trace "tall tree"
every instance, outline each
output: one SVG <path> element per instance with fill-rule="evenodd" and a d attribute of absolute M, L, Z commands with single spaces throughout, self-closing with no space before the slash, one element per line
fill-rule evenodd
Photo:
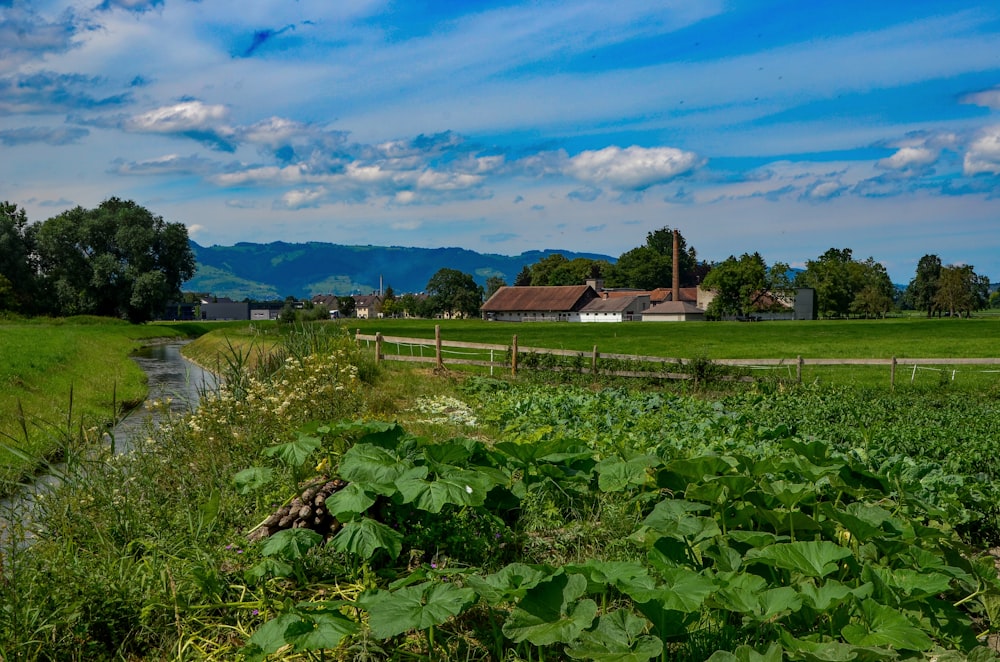
<path fill-rule="evenodd" d="M 720 264 L 714 265 L 701 283 L 704 288 L 713 290 L 716 294 L 707 311 L 711 317 L 720 318 L 732 315 L 746 316 L 780 307 L 780 300 L 786 298 L 791 294 L 792 288 L 788 275 L 788 265 L 778 262 L 769 268 L 760 254 L 756 252 L 752 254 L 744 254 L 738 259 L 733 255 Z"/>
<path fill-rule="evenodd" d="M 938 287 L 934 300 L 935 306 L 942 311 L 947 310 L 950 316 L 962 315 L 971 316 L 972 311 L 979 310 L 987 306 L 989 298 L 989 282 L 987 278 L 976 274 L 972 265 L 949 265 L 941 269 Z"/>
<path fill-rule="evenodd" d="M 505 280 L 502 276 L 495 276 L 487 277 L 485 289 L 485 299 L 488 299 L 502 287 L 508 286 Z"/>
<path fill-rule="evenodd" d="M 928 317 L 931 317 L 935 309 L 935 298 L 937 293 L 942 267 L 942 261 L 937 255 L 927 254 L 922 257 L 918 263 L 915 275 L 907 287 L 907 298 L 916 310 L 926 311 Z"/>
<path fill-rule="evenodd" d="M 532 272 L 529 265 L 525 265 L 514 279 L 514 286 L 527 286 L 531 285 Z"/>
<path fill-rule="evenodd" d="M 477 317 L 482 304 L 483 288 L 476 283 L 471 275 L 452 268 L 442 268 L 435 273 L 428 282 L 426 289 L 435 313 L 450 313 L 453 317 L 456 313 L 466 317 Z"/>
<path fill-rule="evenodd" d="M 848 248 L 841 249 L 831 248 L 817 259 L 807 261 L 806 269 L 798 274 L 795 281 L 796 286 L 813 288 L 815 290 L 819 315 L 825 317 L 840 317 L 848 315 L 854 296 L 851 279 L 852 250 Z"/>
<path fill-rule="evenodd" d="M 15 204 L 4 201 L 0 203 L 0 310 L 13 310 L 19 312 L 35 312 L 38 308 L 38 259 L 36 242 L 37 226 L 28 223 L 26 212 Z"/>
<path fill-rule="evenodd" d="M 78 314 L 83 313 L 124 318 L 136 323 L 149 321 L 159 314 L 170 299 L 179 297 L 181 284 L 195 274 L 195 259 L 189 243 L 186 227 L 179 223 L 169 223 L 133 202 L 111 197 L 92 211 L 77 207 L 46 221 L 39 227 L 37 238 L 41 270 L 60 313 Z"/>
<path fill-rule="evenodd" d="M 648 290 L 672 286 L 673 274 L 673 232 L 668 226 L 647 233 L 646 243 L 622 254 L 614 265 L 610 265 L 605 276 L 606 284 L 610 287 L 622 287 Z M 680 286 L 693 286 L 698 284 L 701 273 L 694 248 L 688 247 L 683 235 L 679 233 Z"/>
<path fill-rule="evenodd" d="M 851 284 L 854 296 L 849 309 L 851 313 L 868 318 L 883 317 L 895 307 L 896 290 L 884 266 L 870 257 L 863 262 L 854 262 L 850 269 L 852 275 Z"/>

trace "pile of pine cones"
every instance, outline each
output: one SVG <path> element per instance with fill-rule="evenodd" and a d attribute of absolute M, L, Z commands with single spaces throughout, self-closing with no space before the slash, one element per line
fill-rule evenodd
<path fill-rule="evenodd" d="M 280 508 L 266 519 L 263 523 L 249 533 L 247 537 L 252 541 L 262 540 L 284 529 L 297 528 L 308 528 L 322 535 L 327 539 L 338 531 L 342 525 L 326 509 L 325 504 L 326 498 L 348 485 L 345 481 L 338 479 L 328 480 L 324 478 L 306 485 L 300 495 L 292 499 L 290 503 Z"/>

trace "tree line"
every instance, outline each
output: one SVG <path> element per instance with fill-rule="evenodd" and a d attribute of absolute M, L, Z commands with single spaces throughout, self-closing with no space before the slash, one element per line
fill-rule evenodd
<path fill-rule="evenodd" d="M 746 253 L 713 263 L 698 260 L 696 251 L 679 232 L 679 287 L 700 286 L 715 292 L 716 296 L 706 312 L 709 318 L 751 317 L 756 314 L 783 308 L 798 288 L 810 288 L 815 294 L 815 309 L 820 317 L 831 318 L 858 317 L 873 318 L 882 317 L 897 309 L 922 310 L 929 315 L 966 315 L 991 306 L 1000 307 L 1000 294 L 990 291 L 989 278 L 975 273 L 973 265 L 944 265 L 937 255 L 926 255 L 919 261 L 914 278 L 901 290 L 893 284 L 885 268 L 871 256 L 863 260 L 855 259 L 851 248 L 831 248 L 796 271 L 780 261 L 769 265 L 759 253 Z M 584 258 L 570 260 L 559 254 L 549 256 L 532 265 L 525 265 L 513 283 L 528 286 L 580 284 L 590 278 L 603 278 L 606 287 L 650 290 L 673 285 L 673 231 L 667 226 L 647 234 L 646 243 L 622 254 L 616 263 Z M 496 278 L 487 280 L 486 298 L 505 282 Z"/>
<path fill-rule="evenodd" d="M 124 319 L 134 323 L 146 322 L 161 316 L 167 303 L 179 299 L 181 284 L 194 276 L 196 265 L 186 227 L 180 223 L 170 223 L 134 202 L 112 197 L 91 210 L 78 206 L 42 222 L 29 223 L 25 210 L 10 202 L 0 202 L 0 310 L 26 315 L 75 315 L 90 314 Z"/>

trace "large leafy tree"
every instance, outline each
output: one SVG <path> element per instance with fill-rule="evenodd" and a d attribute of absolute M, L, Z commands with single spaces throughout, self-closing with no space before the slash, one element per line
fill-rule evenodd
<path fill-rule="evenodd" d="M 950 265 L 941 268 L 937 291 L 934 298 L 934 305 L 938 310 L 943 311 L 947 310 L 950 316 L 963 315 L 970 316 L 972 311 L 983 309 L 989 304 L 989 282 L 987 278 L 976 274 L 972 265 Z"/>
<path fill-rule="evenodd" d="M 471 275 L 452 268 L 442 268 L 435 273 L 428 282 L 426 289 L 435 314 L 443 313 L 460 314 L 466 317 L 476 317 L 483 300 L 483 288 L 476 283 Z"/>
<path fill-rule="evenodd" d="M 752 254 L 745 253 L 739 258 L 732 256 L 720 264 L 714 265 L 701 283 L 704 288 L 713 290 L 716 294 L 707 311 L 714 319 L 733 315 L 738 316 L 748 316 L 756 312 L 763 312 L 779 305 L 778 299 L 787 297 L 791 293 L 792 287 L 788 274 L 788 264 L 777 262 L 769 268 L 761 255 L 756 252 Z"/>
<path fill-rule="evenodd" d="M 184 224 L 167 222 L 134 202 L 111 197 L 92 210 L 76 207 L 46 221 L 39 226 L 37 237 L 40 268 L 52 300 L 61 314 L 93 314 L 118 317 L 137 323 L 153 320 L 171 299 L 179 297 L 181 284 L 195 274 L 195 260 Z"/>
<path fill-rule="evenodd" d="M 854 297 L 850 306 L 851 313 L 868 318 L 883 317 L 895 307 L 896 290 L 884 266 L 870 257 L 862 262 L 855 262 L 850 266 L 852 286 L 854 290 Z"/>
<path fill-rule="evenodd" d="M 606 284 L 610 287 L 634 288 L 647 290 L 672 286 L 673 274 L 673 232 L 668 226 L 647 233 L 646 243 L 622 254 L 614 265 L 610 265 L 605 276 Z M 679 234 L 680 287 L 697 285 L 704 273 L 698 264 L 696 250 L 692 247 L 688 247 L 683 235 Z"/>
<path fill-rule="evenodd" d="M 0 310 L 13 310 L 19 312 L 35 312 L 41 303 L 38 298 L 38 258 L 36 244 L 37 227 L 28 223 L 26 212 L 15 204 L 4 201 L 0 203 Z"/>
<path fill-rule="evenodd" d="M 580 285 L 590 278 L 600 278 L 611 265 L 606 261 L 580 257 L 570 260 L 561 254 L 556 253 L 541 260 L 530 267 L 530 285 L 537 286 L 551 286 Z"/>
<path fill-rule="evenodd" d="M 907 301 L 917 310 L 926 311 L 928 317 L 932 316 L 935 309 L 935 299 L 939 285 L 942 267 L 942 261 L 937 255 L 927 254 L 922 257 L 918 263 L 914 277 L 907 286 L 906 297 Z"/>
<path fill-rule="evenodd" d="M 813 288 L 816 293 L 818 315 L 825 317 L 845 317 L 853 313 L 865 316 L 882 316 L 894 307 L 895 289 L 884 267 L 871 257 L 863 261 L 853 260 L 851 248 L 831 248 L 815 260 L 807 261 L 806 269 L 796 275 L 795 286 Z"/>

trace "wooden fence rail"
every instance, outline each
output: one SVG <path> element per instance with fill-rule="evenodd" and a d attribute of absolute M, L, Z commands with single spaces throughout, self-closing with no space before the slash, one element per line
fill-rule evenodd
<path fill-rule="evenodd" d="M 519 347 L 516 334 L 509 345 L 442 340 L 440 326 L 436 326 L 434 339 L 362 334 L 358 331 L 354 337 L 357 342 L 375 343 L 375 363 L 387 360 L 410 362 L 434 362 L 439 369 L 447 364 L 488 367 L 492 371 L 497 368 L 509 369 L 514 376 L 527 355 L 548 355 L 589 359 L 589 365 L 579 365 L 572 369 L 584 373 L 599 373 L 604 375 L 628 377 L 649 377 L 669 379 L 694 379 L 690 373 L 601 369 L 599 363 L 600 359 L 664 365 L 687 366 L 693 363 L 692 359 L 599 352 L 596 344 L 591 351 L 528 347 Z M 894 387 L 898 366 L 912 366 L 911 383 L 919 367 L 936 366 L 1000 366 L 1000 358 L 916 358 L 894 357 L 886 359 L 824 358 L 797 358 L 735 359 L 711 359 L 710 364 L 734 367 L 770 369 L 786 366 L 790 370 L 794 367 L 797 381 L 801 383 L 803 366 L 890 366 L 890 383 Z M 723 380 L 754 381 L 752 377 L 722 376 Z M 397 354 L 385 354 L 386 344 L 397 344 Z M 489 351 L 489 358 L 459 358 L 462 354 L 480 356 Z M 539 369 L 556 370 L 568 370 L 566 366 L 546 366 Z M 412 350 L 409 356 L 398 352 L 404 345 Z M 471 353 L 458 352 L 454 350 L 475 350 Z M 412 352 L 414 348 L 419 348 L 419 355 Z M 424 355 L 423 349 L 428 347 L 428 356 Z"/>

